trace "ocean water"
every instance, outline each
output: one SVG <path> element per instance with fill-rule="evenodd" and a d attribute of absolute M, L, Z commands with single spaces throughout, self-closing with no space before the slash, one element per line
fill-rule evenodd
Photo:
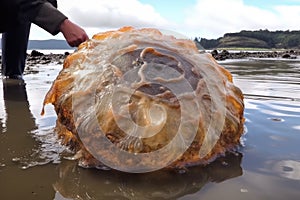
<path fill-rule="evenodd" d="M 233 74 L 234 82 L 243 92 L 245 96 L 245 133 L 237 153 L 220 159 L 206 167 L 193 167 L 185 173 L 162 171 L 144 174 L 128 174 L 110 170 L 86 169 L 78 166 L 76 161 L 69 160 L 70 152 L 60 145 L 54 132 L 54 128 L 57 117 L 51 105 L 46 106 L 46 115 L 40 116 L 44 96 L 62 67 L 61 65 L 41 65 L 36 67 L 37 73 L 30 73 L 25 75 L 26 86 L 11 86 L 0 82 L 0 199 L 53 199 L 57 200 L 82 199 L 86 200 L 95 199 L 178 199 L 186 200 L 203 199 L 279 199 L 299 200 L 300 193 L 300 60 L 266 59 L 242 59 L 240 60 L 230 60 L 219 62 Z"/>

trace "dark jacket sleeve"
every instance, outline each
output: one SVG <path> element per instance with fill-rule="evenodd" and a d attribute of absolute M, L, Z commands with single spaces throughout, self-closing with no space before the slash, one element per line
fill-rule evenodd
<path fill-rule="evenodd" d="M 47 2 L 43 3 L 37 13 L 31 20 L 33 23 L 39 26 L 50 33 L 54 35 L 56 35 L 60 31 L 59 29 L 61 24 L 67 17 L 55 8 L 51 3 Z"/>
<path fill-rule="evenodd" d="M 54 35 L 59 32 L 60 25 L 67 17 L 53 6 L 56 6 L 56 0 L 49 0 L 49 2 L 45 0 L 0 0 L 0 31 L 3 32 L 13 26 L 24 21 L 29 21 L 39 26 L 50 33 Z"/>
<path fill-rule="evenodd" d="M 17 9 L 18 11 L 16 1 L 10 0 L 0 0 L 0 31 L 1 33 L 6 31 L 14 25 L 12 24 L 16 24 L 17 22 L 17 16 L 16 18 L 17 12 L 16 13 Z"/>

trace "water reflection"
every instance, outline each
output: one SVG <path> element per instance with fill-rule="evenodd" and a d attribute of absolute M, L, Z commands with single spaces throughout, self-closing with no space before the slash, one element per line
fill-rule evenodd
<path fill-rule="evenodd" d="M 64 161 L 59 166 L 59 179 L 53 186 L 56 192 L 55 196 L 55 200 L 75 199 L 139 199 L 176 199 L 180 197 L 198 192 L 206 184 L 210 182 L 222 182 L 229 179 L 243 175 L 243 172 L 241 166 L 242 155 L 238 153 L 236 154 L 231 153 L 225 157 L 219 159 L 205 167 L 194 167 L 189 169 L 187 173 L 181 174 L 177 172 L 168 170 L 164 170 L 143 174 L 132 174 L 113 171 L 105 171 L 79 168 L 76 163 Z"/>
<path fill-rule="evenodd" d="M 30 111 L 29 107 L 29 103 L 27 97 L 26 86 L 18 84 L 7 83 L 3 82 L 3 91 L 4 107 L 6 115 L 3 121 L 3 128 L 1 136 L 1 143 L 2 143 L 0 151 L 1 153 L 0 158 L 6 161 L 11 160 L 15 157 L 19 157 L 23 154 L 30 151 L 34 144 L 29 134 L 33 130 L 38 129 L 35 123 L 35 119 Z"/>
<path fill-rule="evenodd" d="M 43 97 L 51 85 L 50 83 L 59 71 L 60 66 L 51 67 L 46 65 L 39 67 L 39 74 L 25 75 L 27 86 L 15 86 L 3 85 L 3 91 L 0 95 L 1 100 L 0 107 L 0 126 L 0 175 L 0 199 L 35 199 L 39 200 L 92 199 L 230 199 L 293 199 L 298 200 L 300 195 L 300 162 L 299 158 L 300 130 L 300 61 L 243 60 L 238 62 L 227 61 L 224 65 L 233 73 L 234 81 L 242 90 L 245 94 L 245 112 L 247 133 L 244 137 L 245 146 L 240 150 L 243 155 L 243 160 L 240 156 L 229 159 L 219 160 L 205 168 L 197 167 L 184 174 L 163 171 L 149 174 L 126 174 L 113 171 L 104 171 L 93 169 L 83 169 L 77 166 L 76 161 L 65 161 L 60 153 L 64 149 L 59 145 L 53 129 L 55 125 L 56 116 L 51 107 L 42 118 L 39 114 Z M 26 170 L 20 169 L 23 165 L 11 161 L 16 158 L 20 158 L 27 161 Z M 58 164 L 46 164 L 48 160 Z M 38 164 L 43 166 L 30 167 Z"/>
<path fill-rule="evenodd" d="M 252 59 L 248 60 L 247 59 L 243 60 L 231 61 L 230 60 L 223 62 L 222 65 L 226 67 L 235 77 L 234 82 L 240 87 L 247 98 L 264 100 L 268 99 L 281 100 L 289 100 L 296 101 L 300 102 L 300 74 L 299 76 L 300 67 L 299 60 L 289 60 L 267 59 Z"/>
<path fill-rule="evenodd" d="M 300 180 L 300 162 L 293 160 L 284 160 L 276 162 L 274 164 L 273 170 L 281 176 L 289 179 L 296 180 Z"/>
<path fill-rule="evenodd" d="M 52 128 L 48 126 L 37 128 L 36 120 L 32 115 L 25 85 L 14 85 L 3 83 L 3 94 L 5 113 L 4 128 L 0 137 L 0 159 L 4 160 L 5 166 L 2 174 L 0 170 L 0 186 L 1 190 L 0 199 L 17 199 L 21 198 L 28 199 L 53 199 L 57 200 L 72 199 L 175 199 L 186 195 L 195 193 L 201 190 L 205 184 L 212 182 L 221 182 L 242 175 L 241 161 L 242 159 L 242 154 L 231 154 L 214 162 L 206 167 L 196 167 L 192 168 L 186 173 L 182 174 L 172 171 L 162 171 L 145 174 L 128 174 L 115 171 L 103 171 L 95 169 L 84 169 L 78 166 L 76 161 L 59 160 L 60 154 L 63 150 L 57 141 Z M 59 165 L 46 165 L 44 164 L 55 161 Z M 44 165 L 43 167 L 32 167 L 37 165 Z M 18 178 L 16 174 L 22 175 L 22 178 Z M 18 188 L 18 192 L 14 193 L 16 188 Z M 37 184 L 41 186 L 36 188 Z"/>
<path fill-rule="evenodd" d="M 3 93 L 5 105 L 6 117 L 6 123 L 7 131 L 9 131 L 9 129 L 14 129 L 16 133 L 17 132 L 27 132 L 37 128 L 35 124 L 35 120 L 29 108 L 29 103 L 27 97 L 26 87 L 25 84 L 12 84 L 3 82 Z M 17 126 L 18 122 L 23 126 Z"/>
<path fill-rule="evenodd" d="M 0 134 L 0 160 L 1 164 L 0 175 L 0 199 L 18 199 L 21 195 L 15 192 L 18 187 L 18 191 L 22 191 L 22 189 L 28 180 L 22 174 L 22 179 L 17 178 L 17 176 L 20 176 L 18 169 L 20 169 L 15 167 L 18 162 L 25 157 L 31 154 L 32 148 L 36 145 L 30 134 L 31 131 L 37 129 L 34 118 L 30 110 L 29 103 L 27 97 L 26 86 L 18 84 L 5 82 L 2 86 L 3 92 L 4 107 L 3 108 L 5 112 L 3 115 L 4 116 L 3 123 L 3 128 Z M 10 198 L 10 196 L 18 197 L 16 198 Z"/>
<path fill-rule="evenodd" d="M 9 83 L 3 82 L 3 96 L 6 116 L 3 127 L 6 128 L 1 132 L 3 133 L 0 144 L 3 143 L 0 150 L 0 160 L 6 160 L 6 163 L 12 161 L 18 164 L 19 168 L 25 169 L 39 165 L 43 165 L 51 162 L 56 163 L 60 163 L 60 153 L 67 151 L 65 147 L 61 146 L 53 127 L 48 125 L 42 127 L 41 124 L 37 125 L 36 120 L 31 113 L 30 106 L 27 96 L 26 86 L 22 84 Z M 49 115 L 45 120 L 49 123 Z"/>

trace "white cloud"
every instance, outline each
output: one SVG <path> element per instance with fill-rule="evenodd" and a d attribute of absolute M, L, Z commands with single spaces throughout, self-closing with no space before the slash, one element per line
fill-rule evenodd
<path fill-rule="evenodd" d="M 259 29 L 280 30 L 299 30 L 298 19 L 300 19 L 300 6 L 274 6 L 272 10 L 268 10 L 252 6 L 246 5 L 243 0 L 197 0 L 195 5 L 187 8 L 185 13 L 183 23 L 177 23 L 173 21 L 171 16 L 167 19 L 155 10 L 153 6 L 139 2 L 138 0 L 71 0 L 58 0 L 59 9 L 73 21 L 83 27 L 87 32 L 89 37 L 101 31 L 116 29 L 123 26 L 146 27 L 152 27 L 175 31 L 187 36 L 189 38 L 197 37 L 214 38 L 221 37 L 224 33 L 231 32 L 238 32 L 242 30 L 255 30 Z M 39 39 L 44 37 L 51 38 L 51 35 L 33 26 L 31 34 L 31 39 Z M 63 38 L 61 34 L 55 38 Z M 172 6 L 168 8 L 169 14 Z"/>
<path fill-rule="evenodd" d="M 274 9 L 277 11 L 278 15 L 278 20 L 279 18 L 278 24 L 278 28 L 284 29 L 288 29 L 299 30 L 299 21 L 298 21 L 300 18 L 300 6 L 276 6 Z"/>
<path fill-rule="evenodd" d="M 198 0 L 196 5 L 192 9 L 187 12 L 184 26 L 187 31 L 192 33 L 196 36 L 202 36 L 208 38 L 214 38 L 221 37 L 224 33 L 231 32 L 238 32 L 241 30 L 256 30 L 260 29 L 279 30 L 295 30 L 299 29 L 298 19 L 300 19 L 300 6 L 278 6 L 273 8 L 273 10 L 268 10 L 244 4 L 243 0 Z"/>
<path fill-rule="evenodd" d="M 169 22 L 158 13 L 154 9 L 151 5 L 141 3 L 137 0 L 83 0 L 58 0 L 58 9 L 64 13 L 70 20 L 76 23 L 84 28 L 90 37 L 95 34 L 99 32 L 108 30 L 117 29 L 124 26 L 143 27 L 157 27 L 155 28 L 164 27 L 172 22 Z M 44 31 L 33 25 L 30 37 L 32 39 L 39 39 L 44 37 L 48 33 L 41 33 Z M 61 34 L 55 37 L 58 38 L 63 39 Z M 48 38 L 52 38 L 50 34 L 48 34 Z"/>
<path fill-rule="evenodd" d="M 70 0 L 59 0 L 59 8 L 68 16 L 74 21 L 82 26 L 88 27 L 107 28 L 118 28 L 129 25 L 137 27 L 152 26 L 162 26 L 168 24 L 167 20 L 160 16 L 160 14 L 156 12 L 152 6 L 143 4 L 136 0 L 84 0 L 86 1 L 78 0 L 72 0 L 70 3 Z"/>

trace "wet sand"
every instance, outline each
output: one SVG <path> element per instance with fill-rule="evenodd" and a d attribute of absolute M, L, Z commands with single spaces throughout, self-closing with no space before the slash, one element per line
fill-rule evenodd
<path fill-rule="evenodd" d="M 0 83 L 0 199 L 54 199 L 58 200 L 71 199 L 200 199 L 298 199 L 300 194 L 300 152 L 299 148 L 300 138 L 300 60 L 270 59 L 243 59 L 241 60 L 227 60 L 220 63 L 233 73 L 235 83 L 241 88 L 245 95 L 245 101 L 246 133 L 243 137 L 243 146 L 239 147 L 239 152 L 220 159 L 206 167 L 196 167 L 183 174 L 172 171 L 161 171 L 148 174 L 129 174 L 117 172 L 112 170 L 106 171 L 95 169 L 84 169 L 78 166 L 76 161 L 71 161 L 66 159 L 70 154 L 57 140 L 54 130 L 56 115 L 51 105 L 46 106 L 46 113 L 43 117 L 40 114 L 44 97 L 62 66 L 59 61 L 54 60 L 48 63 L 40 64 L 36 63 L 31 65 L 24 77 L 27 86 L 13 86 Z"/>

